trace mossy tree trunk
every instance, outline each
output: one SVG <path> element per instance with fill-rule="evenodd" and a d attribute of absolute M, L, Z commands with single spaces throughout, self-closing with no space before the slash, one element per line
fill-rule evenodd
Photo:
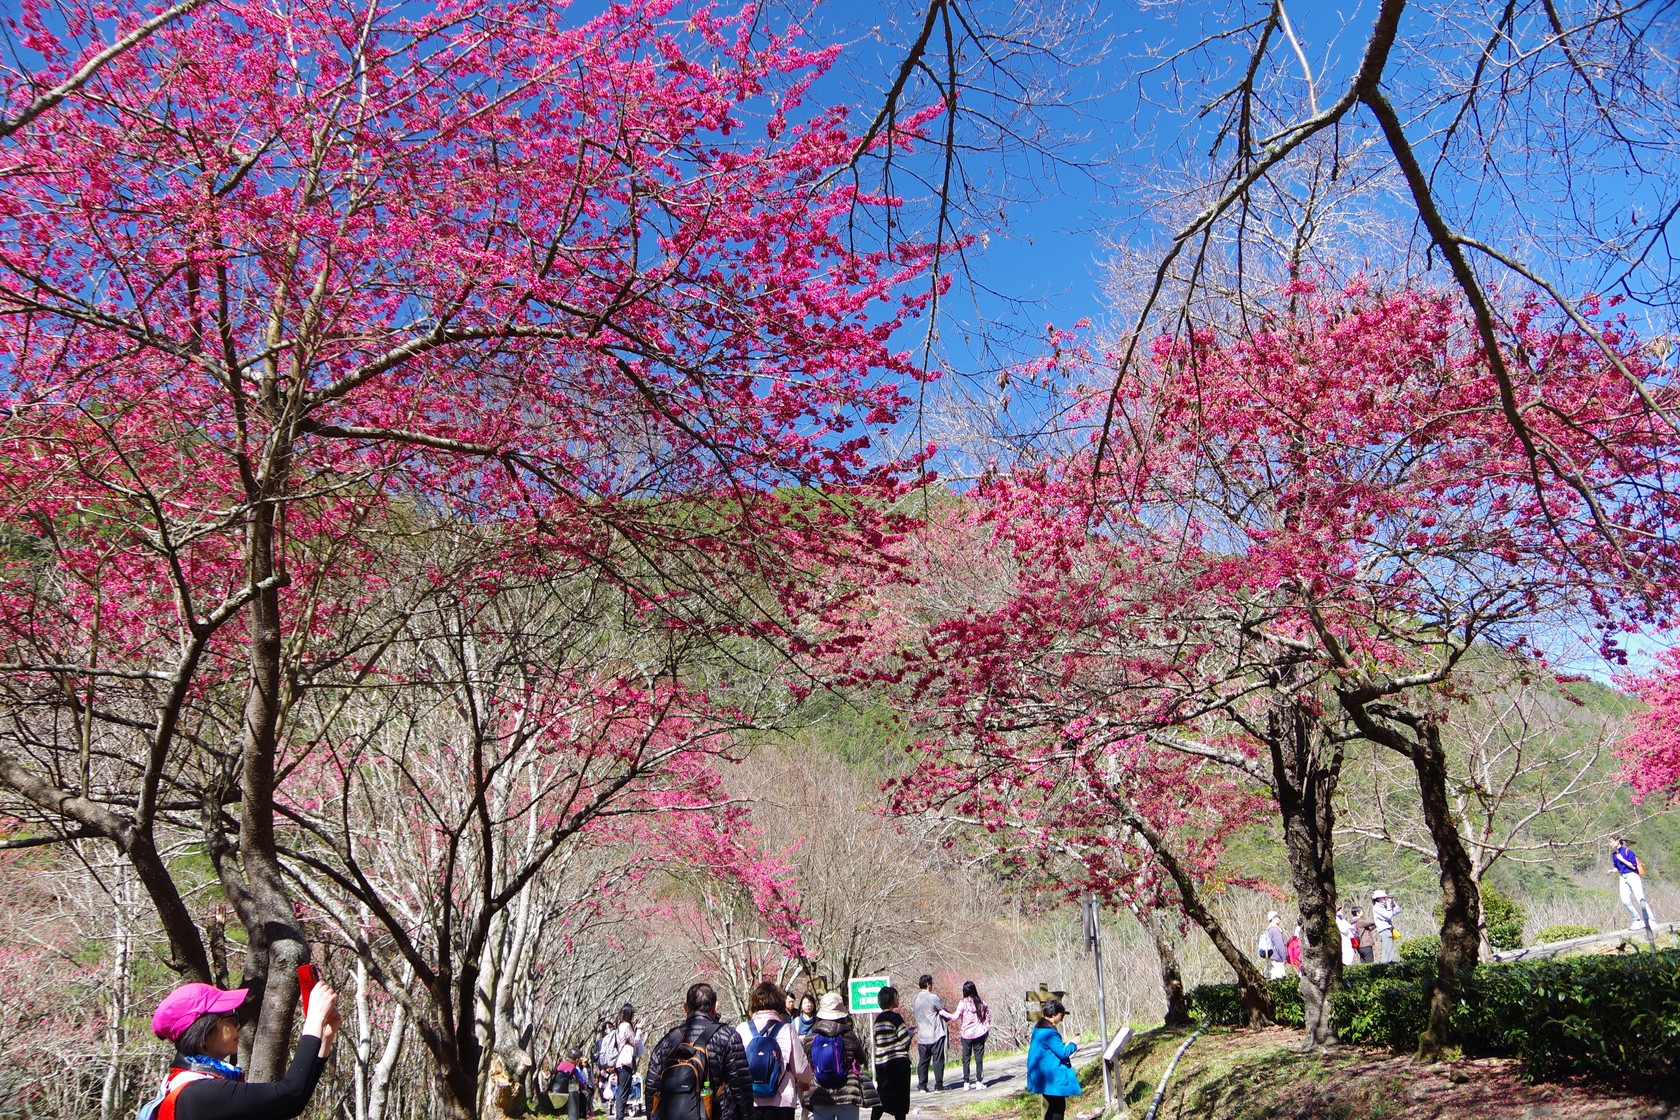
<path fill-rule="evenodd" d="M 1452 1020 L 1464 980 L 1477 963 L 1481 933 L 1481 905 L 1473 864 L 1457 826 L 1448 792 L 1446 755 L 1442 747 L 1439 723 L 1434 716 L 1405 709 L 1384 697 L 1384 690 L 1368 688 L 1338 692 L 1338 700 L 1361 734 L 1372 742 L 1396 751 L 1411 760 L 1417 780 L 1422 812 L 1436 850 L 1442 895 L 1443 914 L 1436 972 L 1432 985 L 1428 1027 L 1418 1039 L 1418 1058 L 1427 1061 L 1439 1060 L 1455 1041 Z"/>
<path fill-rule="evenodd" d="M 1335 924 L 1336 889 L 1333 842 L 1334 812 L 1333 800 L 1344 757 L 1340 743 L 1333 741 L 1298 699 L 1278 701 L 1269 713 L 1267 735 L 1271 756 L 1274 792 L 1278 802 L 1292 884 L 1298 899 L 1301 928 L 1300 988 L 1308 1047 L 1335 1043 L 1334 1002 L 1343 982 L 1340 937 Z"/>

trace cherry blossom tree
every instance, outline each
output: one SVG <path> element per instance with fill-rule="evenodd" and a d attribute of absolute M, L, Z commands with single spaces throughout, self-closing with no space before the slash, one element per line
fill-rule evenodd
<path fill-rule="evenodd" d="M 1646 707 L 1632 717 L 1633 728 L 1618 746 L 1617 753 L 1624 763 L 1624 774 L 1639 800 L 1653 795 L 1671 804 L 1680 800 L 1680 652 L 1671 649 L 1661 654 L 1655 668 L 1648 676 L 1624 681 Z"/>
<path fill-rule="evenodd" d="M 1661 619 L 1672 609 L 1674 435 L 1645 397 L 1668 400 L 1668 377 L 1612 317 L 1588 333 L 1544 327 L 1533 304 L 1509 313 L 1520 328 L 1503 338 L 1503 375 L 1492 368 L 1461 305 L 1442 295 L 1293 283 L 1252 331 L 1159 339 L 1147 372 L 1130 379 L 1118 414 L 1124 460 L 1082 452 L 993 479 L 973 499 L 1016 565 L 990 599 L 910 631 L 925 638 L 900 643 L 891 673 L 945 719 L 966 725 L 998 755 L 993 780 L 1008 784 L 1036 769 L 1008 756 L 1008 731 L 1036 724 L 1055 730 L 1062 751 L 1092 750 L 1094 778 L 1118 765 L 1152 793 L 1168 787 L 1153 775 L 1157 750 L 1213 762 L 1271 787 L 1310 948 L 1304 984 L 1313 1041 L 1326 1041 L 1340 968 L 1334 935 L 1333 799 L 1343 751 L 1369 743 L 1408 760 L 1441 872 L 1445 920 L 1425 1053 L 1445 1044 L 1459 976 L 1477 959 L 1478 908 L 1472 864 L 1453 819 L 1441 730 L 1466 656 L 1482 646 L 1532 653 L 1562 626 L 1598 625 L 1609 654 L 1622 630 Z M 1501 379 L 1514 371 L 1561 466 L 1541 470 L 1503 417 Z M 1098 395 L 1091 430 L 1100 433 L 1104 399 Z M 1600 340 L 1619 348 L 1614 363 L 1602 356 Z"/>
<path fill-rule="evenodd" d="M 909 589 L 893 586 L 868 606 L 877 628 L 859 678 L 886 688 L 916 732 L 910 769 L 891 783 L 892 807 L 901 814 L 933 814 L 962 823 L 990 844 L 1013 878 L 1070 897 L 1092 890 L 1130 907 L 1168 902 L 1203 929 L 1234 973 L 1252 1022 L 1271 1021 L 1271 998 L 1240 937 L 1228 930 L 1211 896 L 1227 879 L 1218 858 L 1231 835 L 1263 818 L 1267 805 L 1248 775 L 1174 749 L 1179 738 L 1152 739 L 1140 729 L 1157 729 L 1156 672 L 1126 697 L 1119 665 L 1152 664 L 1147 629 L 1160 615 L 1141 616 L 1139 606 L 1173 598 L 1172 587 L 1144 581 L 1168 571 L 1163 557 L 1093 546 L 1081 515 L 1083 496 L 1059 501 L 1060 484 L 1031 471 L 1018 478 L 993 480 L 975 500 L 953 504 L 913 542 Z"/>
<path fill-rule="evenodd" d="M 331 729 L 293 716 L 313 689 L 366 681 L 435 585 L 494 585 L 513 566 L 526 577 L 610 584 L 637 628 L 797 646 L 797 617 L 818 604 L 805 577 L 833 558 L 880 547 L 876 496 L 892 496 L 906 463 L 870 455 L 871 440 L 894 423 L 915 368 L 891 348 L 892 332 L 924 296 L 900 297 L 929 250 L 855 251 L 838 227 L 856 207 L 891 206 L 827 175 L 856 152 L 841 111 L 807 103 L 808 83 L 833 59 L 753 20 L 664 2 L 579 18 L 547 0 L 438 6 L 259 4 L 230 0 L 164 23 L 89 73 L 71 96 L 4 139 L 9 188 L 0 202 L 0 327 L 9 359 L 0 479 L 5 521 L 0 617 L 7 697 L 0 783 L 40 822 L 117 844 L 158 911 L 182 974 L 208 980 L 213 968 L 192 912 L 159 853 L 161 827 L 199 827 L 248 939 L 244 979 L 260 996 L 247 1041 L 252 1076 L 273 1076 L 282 1065 L 303 942 L 276 824 L 296 735 L 316 741 Z M 81 73 L 84 45 L 57 29 L 84 27 L 68 4 L 28 0 L 25 43 L 43 74 Z M 483 548 L 396 588 L 400 560 L 425 535 L 453 535 Z M 679 673 L 628 697 L 608 690 L 608 722 L 688 692 Z M 562 674 L 554 693 L 576 699 L 596 686 Z"/>
<path fill-rule="evenodd" d="M 1248 614 L 1241 626 L 1270 649 L 1267 687 L 1299 740 L 1312 721 L 1327 750 L 1359 739 L 1398 752 L 1411 762 L 1441 873 L 1446 916 L 1430 1029 L 1419 1043 L 1426 1053 L 1445 1043 L 1457 977 L 1475 960 L 1478 919 L 1473 869 L 1452 817 L 1441 731 L 1465 657 L 1480 645 L 1532 652 L 1565 626 L 1601 625 L 1606 651 L 1615 652 L 1617 630 L 1661 617 L 1672 608 L 1667 577 L 1675 558 L 1672 499 L 1662 480 L 1673 470 L 1673 431 L 1647 397 L 1666 402 L 1666 377 L 1612 316 L 1590 332 L 1544 327 L 1533 302 L 1508 312 L 1517 327 L 1502 340 L 1501 361 L 1491 361 L 1452 300 L 1424 295 L 1371 293 L 1358 284 L 1331 295 L 1301 284 L 1284 289 L 1295 301 L 1246 338 L 1182 340 L 1155 355 L 1162 387 L 1139 395 L 1130 431 L 1155 449 L 1178 447 L 1180 472 L 1151 471 L 1161 502 L 1147 502 L 1151 524 L 1175 519 Z M 1275 782 L 1308 938 L 1324 958 L 1334 957 L 1323 874 L 1312 884 L 1290 823 L 1294 782 Z M 1503 422 L 1504 379 L 1520 369 L 1525 399 L 1546 401 L 1552 421 L 1518 434 Z M 1320 845 L 1332 824 L 1333 767 L 1316 798 Z M 1556 470 L 1536 469 L 1527 440 L 1536 434 L 1554 450 Z M 1273 770 L 1292 768 L 1273 734 Z M 1603 357 L 1601 343 L 1619 347 L 1614 361 Z"/>
<path fill-rule="evenodd" d="M 1677 217 L 1674 67 L 1664 8 L 1599 0 L 1522 0 L 1470 4 L 1384 0 L 1352 22 L 1282 0 L 1261 0 L 1172 11 L 1172 25 L 1131 66 L 1140 87 L 1162 98 L 1140 97 L 1140 114 L 1164 109 L 1174 128 L 1147 116 L 1153 134 L 1171 138 L 1146 166 L 1184 170 L 1150 180 L 1161 237 L 1137 262 L 1144 268 L 1110 375 L 1099 458 L 1114 444 L 1125 385 L 1154 336 L 1185 333 L 1236 304 L 1257 310 L 1285 267 L 1361 259 L 1389 269 L 1405 284 L 1451 284 L 1464 300 L 1501 392 L 1500 407 L 1535 469 L 1569 481 L 1568 460 L 1550 440 L 1557 419 L 1530 418 L 1535 405 L 1521 394 L 1522 369 L 1506 369 L 1503 340 L 1522 329 L 1522 313 L 1501 292 L 1532 291 L 1594 344 L 1637 394 L 1647 382 L 1596 321 L 1595 301 L 1616 294 L 1639 306 L 1648 335 L 1674 331 L 1677 288 L 1666 245 Z M 1336 212 L 1355 195 L 1354 237 L 1323 236 L 1348 218 Z M 1656 394 L 1643 395 L 1644 410 L 1667 413 Z M 1594 482 L 1575 478 L 1581 500 Z"/>

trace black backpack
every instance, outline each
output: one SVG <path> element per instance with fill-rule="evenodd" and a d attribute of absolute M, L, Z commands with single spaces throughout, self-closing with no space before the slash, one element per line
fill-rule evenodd
<path fill-rule="evenodd" d="M 718 1086 L 712 1083 L 709 1072 L 710 1054 L 709 1047 L 713 1039 L 723 1027 L 720 1023 L 694 1042 L 680 1041 L 671 1049 L 657 1075 L 650 1100 L 649 1120 L 716 1120 Z"/>

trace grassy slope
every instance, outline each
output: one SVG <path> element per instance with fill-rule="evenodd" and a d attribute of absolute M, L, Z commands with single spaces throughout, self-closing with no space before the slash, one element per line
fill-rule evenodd
<path fill-rule="evenodd" d="M 1263 1031 L 1211 1030 L 1196 1040 L 1177 1066 L 1158 1115 L 1159 1120 L 1255 1120 L 1266 1117 L 1289 1117 L 1295 1120 L 1423 1120 L 1441 1117 L 1505 1120 L 1542 1116 L 1568 1120 L 1642 1120 L 1669 1115 L 1673 1104 L 1641 1093 L 1588 1084 L 1528 1084 L 1519 1077 L 1515 1063 L 1500 1058 L 1420 1066 L 1407 1056 L 1352 1047 L 1309 1053 L 1301 1052 L 1299 1032 L 1277 1029 Z M 1169 1062 L 1189 1032 L 1157 1030 L 1138 1037 L 1117 1067 L 1125 1118 L 1138 1120 L 1145 1114 Z M 952 1110 L 949 1120 L 1037 1120 L 1042 1114 L 1040 1098 L 1024 1094 Z M 1067 1105 L 1070 1119 L 1102 1108 L 1094 1062 L 1081 1073 L 1087 1094 Z"/>

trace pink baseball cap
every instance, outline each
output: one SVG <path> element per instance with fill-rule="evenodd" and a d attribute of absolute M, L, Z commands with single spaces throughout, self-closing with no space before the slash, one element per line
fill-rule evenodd
<path fill-rule="evenodd" d="M 152 1017 L 152 1028 L 156 1036 L 167 1041 L 175 1041 L 202 1015 L 209 1013 L 220 1014 L 235 1011 L 247 997 L 248 989 L 223 990 L 205 983 L 189 983 L 174 990 L 160 1002 Z"/>

